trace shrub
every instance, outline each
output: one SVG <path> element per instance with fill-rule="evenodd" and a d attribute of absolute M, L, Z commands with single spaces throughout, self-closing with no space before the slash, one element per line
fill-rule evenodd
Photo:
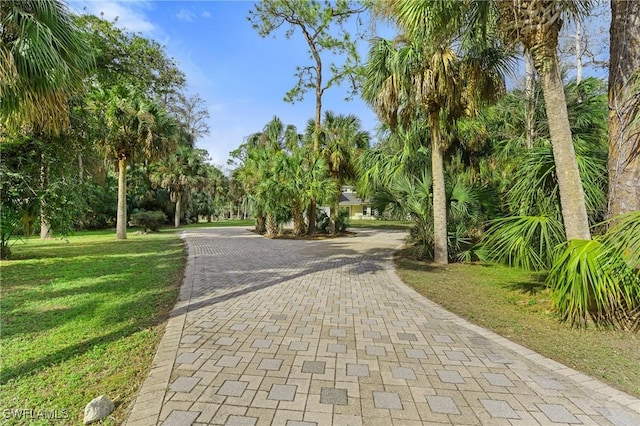
<path fill-rule="evenodd" d="M 547 270 L 551 268 L 554 261 L 555 249 L 565 238 L 563 224 L 553 216 L 509 216 L 491 221 L 490 226 L 483 238 L 484 243 L 487 251 L 488 259 L 513 266 L 520 267 L 526 270 Z"/>
<path fill-rule="evenodd" d="M 316 217 L 316 228 L 318 232 L 323 233 L 327 233 L 329 228 L 330 220 L 329 216 L 324 210 L 318 209 L 317 208 Z"/>
<path fill-rule="evenodd" d="M 143 211 L 131 215 L 131 225 L 142 228 L 146 231 L 150 231 L 154 232 L 159 230 L 160 226 L 166 223 L 167 219 L 166 215 L 161 211 Z"/>
<path fill-rule="evenodd" d="M 8 259 L 11 254 L 11 246 L 20 238 L 16 236 L 16 232 L 21 226 L 19 213 L 10 206 L 3 204 L 0 207 L 0 259 Z"/>
<path fill-rule="evenodd" d="M 556 259 L 547 279 L 547 284 L 552 290 L 552 300 L 562 319 L 568 321 L 575 326 L 586 326 L 589 318 L 597 325 L 618 325 L 622 328 L 639 330 L 640 323 L 640 212 L 634 212 L 629 214 L 615 218 L 611 221 L 612 225 L 604 235 L 593 240 L 574 240 L 564 244 L 564 249 Z"/>
<path fill-rule="evenodd" d="M 316 216 L 316 225 L 318 232 L 323 233 L 328 233 L 330 228 L 330 218 L 324 210 L 318 209 Z M 349 225 L 349 210 L 345 208 L 341 208 L 339 211 L 338 216 L 336 223 L 336 232 L 341 233 L 345 232 Z"/>

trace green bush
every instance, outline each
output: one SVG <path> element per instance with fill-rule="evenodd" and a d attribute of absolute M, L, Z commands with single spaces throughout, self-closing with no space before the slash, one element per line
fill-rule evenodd
<path fill-rule="evenodd" d="M 0 204 L 0 259 L 8 259 L 11 254 L 11 246 L 20 238 L 16 236 L 16 231 L 21 227 L 20 218 L 20 214 L 10 206 L 5 204 Z"/>
<path fill-rule="evenodd" d="M 639 330 L 640 324 L 640 212 L 634 212 L 610 220 L 611 226 L 605 234 L 593 240 L 573 240 L 565 243 L 555 261 L 546 281 L 552 292 L 552 300 L 562 319 L 576 326 L 585 327 L 589 318 L 597 325 L 617 325 L 624 329 Z"/>
<path fill-rule="evenodd" d="M 166 223 L 167 219 L 166 215 L 161 211 L 143 211 L 131 215 L 131 225 L 142 228 L 146 231 L 150 231 L 154 232 L 159 230 L 160 226 Z"/>
<path fill-rule="evenodd" d="M 329 233 L 330 225 L 330 217 L 322 210 L 318 208 L 316 216 L 316 227 L 319 233 Z M 349 210 L 345 208 L 341 208 L 339 211 L 338 216 L 336 223 L 336 232 L 341 233 L 345 232 L 349 225 Z"/>
<path fill-rule="evenodd" d="M 552 268 L 556 253 L 555 249 L 565 238 L 563 225 L 558 219 L 552 216 L 544 216 L 512 216 L 496 219 L 490 222 L 489 228 L 483 236 L 483 241 L 489 260 L 522 268 L 529 271 L 547 270 Z"/>

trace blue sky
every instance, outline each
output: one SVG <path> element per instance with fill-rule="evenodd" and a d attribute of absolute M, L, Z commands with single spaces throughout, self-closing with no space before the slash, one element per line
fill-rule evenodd
<path fill-rule="evenodd" d="M 71 7 L 77 11 L 99 15 L 103 13 L 105 19 L 111 20 L 117 17 L 119 26 L 156 40 L 166 46 L 168 54 L 176 59 L 186 74 L 190 92 L 199 94 L 206 101 L 210 116 L 211 133 L 197 142 L 198 146 L 208 151 L 214 164 L 225 165 L 229 152 L 238 147 L 246 136 L 258 131 L 276 114 L 285 124 L 295 124 L 302 133 L 308 119 L 313 118 L 315 106 L 313 92 L 306 95 L 304 101 L 292 105 L 283 101 L 283 96 L 296 82 L 295 67 L 309 62 L 306 44 L 298 32 L 288 41 L 284 36 L 284 31 L 280 31 L 275 38 L 261 38 L 246 19 L 254 2 L 242 1 L 71 1 Z M 373 131 L 377 123 L 375 115 L 359 98 L 346 103 L 347 88 L 335 87 L 328 90 L 323 97 L 323 110 L 331 110 L 338 113 L 352 113 L 361 118 L 364 129 Z M 368 47 L 368 41 L 361 41 L 360 51 L 365 55 Z"/>
<path fill-rule="evenodd" d="M 225 167 L 229 153 L 240 145 L 245 137 L 260 130 L 276 115 L 286 124 L 294 124 L 301 133 L 314 113 L 314 94 L 309 92 L 302 103 L 290 104 L 283 101 L 284 94 L 297 83 L 294 74 L 297 66 L 310 64 L 307 46 L 299 32 L 287 41 L 282 28 L 275 37 L 262 39 L 247 20 L 248 13 L 255 3 L 249 1 L 177 0 L 68 0 L 75 11 L 99 15 L 103 13 L 105 19 L 112 20 L 118 17 L 118 25 L 131 31 L 138 32 L 165 45 L 168 54 L 176 59 L 187 76 L 189 92 L 200 95 L 206 102 L 211 117 L 209 121 L 211 133 L 197 142 L 198 146 L 209 151 L 212 163 Z M 347 89 L 333 86 L 323 96 L 323 111 L 331 110 L 337 113 L 352 113 L 360 117 L 364 129 L 373 132 L 378 122 L 370 108 L 357 98 L 346 103 Z M 596 52 L 599 59 L 606 60 L 608 53 L 605 48 L 608 41 L 608 10 L 600 5 L 600 15 L 585 22 L 584 28 L 591 36 L 590 50 Z M 573 43 L 573 25 L 565 25 L 561 43 Z M 363 60 L 367 57 L 368 40 L 363 40 L 358 47 Z M 391 38 L 395 32 L 386 26 L 377 24 L 384 37 Z M 604 70 L 586 67 L 585 75 L 603 76 Z M 570 63 L 573 58 L 564 58 Z"/>

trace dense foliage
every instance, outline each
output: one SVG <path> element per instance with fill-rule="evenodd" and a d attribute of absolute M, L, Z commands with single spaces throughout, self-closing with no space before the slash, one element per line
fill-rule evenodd
<path fill-rule="evenodd" d="M 117 226 L 117 238 L 125 238 L 131 215 L 146 211 L 160 211 L 163 217 L 174 217 L 175 224 L 197 220 L 201 215 L 210 220 L 231 210 L 227 197 L 228 181 L 219 169 L 207 164 L 208 155 L 195 148 L 195 141 L 209 131 L 205 121 L 209 114 L 201 98 L 187 93 L 184 73 L 159 43 L 118 28 L 114 23 L 90 15 L 72 16 L 62 2 L 52 1 L 43 2 L 2 2 L 2 17 L 2 37 L 2 56 L 14 55 L 16 70 L 2 69 L 2 75 L 13 75 L 16 80 L 2 87 L 2 123 L 0 127 L 1 160 L 0 164 L 1 184 L 0 209 L 3 213 L 1 246 L 3 259 L 10 256 L 10 247 L 20 236 L 31 235 L 39 230 L 42 238 L 67 234 L 74 230 Z M 65 75 L 48 76 L 41 82 L 35 74 L 40 70 L 19 59 L 19 44 L 17 40 L 30 40 L 39 49 L 24 61 L 35 61 L 38 55 L 55 62 L 55 69 L 68 70 Z M 13 18 L 25 25 L 5 27 Z M 29 95 L 41 105 L 23 102 Z M 50 123 L 41 122 L 45 112 Z M 33 25 L 38 25 L 42 32 L 35 31 Z M 64 53 L 55 53 L 56 49 L 64 49 Z"/>
<path fill-rule="evenodd" d="M 372 203 L 378 215 L 414 222 L 408 238 L 416 256 L 440 263 L 477 260 L 501 262 L 531 270 L 549 271 L 547 282 L 560 317 L 576 325 L 601 324 L 637 328 L 640 321 L 639 217 L 636 209 L 637 181 L 623 176 L 637 176 L 638 77 L 620 64 L 609 87 L 598 77 L 570 79 L 562 73 L 557 41 L 565 18 L 582 19 L 589 1 L 531 2 L 532 10 L 523 10 L 525 3 L 492 1 L 432 2 L 373 2 L 373 13 L 395 22 L 400 34 L 392 40 L 373 38 L 365 66 L 359 67 L 355 38 L 345 33 L 349 19 L 358 17 L 367 8 L 352 3 L 269 1 L 256 5 L 248 18 L 261 36 L 271 35 L 284 25 L 287 38 L 299 31 L 305 35 L 312 65 L 298 68 L 298 82 L 285 98 L 293 102 L 309 90 L 315 91 L 315 109 L 304 133 L 275 117 L 232 153 L 230 178 L 209 164 L 208 154 L 195 146 L 197 139 L 208 132 L 208 114 L 201 97 L 187 92 L 185 75 L 160 44 L 94 16 L 72 16 L 61 1 L 8 1 L 0 5 L 0 186 L 0 255 L 9 257 L 16 238 L 39 231 L 42 238 L 87 228 L 116 227 L 117 239 L 125 239 L 130 222 L 154 230 L 172 216 L 174 225 L 219 217 L 256 218 L 256 231 L 276 237 L 290 221 L 295 235 L 314 233 L 317 220 L 321 230 L 335 235 L 345 230 L 346 218 L 338 206 L 343 185 L 356 185 L 360 197 Z M 323 91 L 342 81 L 349 81 L 383 122 L 374 145 L 356 115 L 321 113 Z M 622 36 L 637 37 L 636 28 L 613 31 L 612 49 L 621 49 L 631 65 L 640 55 Z M 515 60 L 523 51 L 529 59 L 523 89 L 516 84 L 507 91 L 506 76 L 515 74 Z M 322 81 L 322 54 L 340 53 L 343 61 L 328 66 L 331 77 Z M 624 21 L 617 1 L 613 2 L 614 21 Z M 617 118 L 606 117 L 613 104 Z M 637 5 L 624 9 L 634 17 Z M 334 25 L 340 37 L 328 30 Z"/>

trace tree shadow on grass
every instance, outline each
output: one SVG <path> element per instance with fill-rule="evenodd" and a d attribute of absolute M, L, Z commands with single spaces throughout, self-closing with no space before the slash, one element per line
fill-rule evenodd
<path fill-rule="evenodd" d="M 430 273 L 442 273 L 447 271 L 448 265 L 442 265 L 434 263 L 430 261 L 419 260 L 408 258 L 403 256 L 401 251 L 394 256 L 394 260 L 398 269 L 421 272 Z"/>
<path fill-rule="evenodd" d="M 172 296 L 177 293 L 177 288 L 169 287 L 161 291 L 156 292 L 151 301 L 148 294 L 141 294 L 138 298 L 131 300 L 105 312 L 102 323 L 105 326 L 116 324 L 124 324 L 124 327 L 117 328 L 106 334 L 84 339 L 70 345 L 62 347 L 32 359 L 9 366 L 4 365 L 0 378 L 0 385 L 4 385 L 10 381 L 62 363 L 68 360 L 85 354 L 90 351 L 96 346 L 112 343 L 130 336 L 143 330 L 160 325 L 165 321 L 169 313 L 169 306 L 159 307 L 154 315 L 140 315 L 136 308 L 142 304 L 159 303 L 170 299 L 171 306 L 175 300 Z M 56 311 L 51 312 L 52 316 L 49 320 L 43 321 L 44 328 L 52 328 L 56 325 L 62 325 L 76 317 L 97 311 L 99 307 L 95 300 L 81 305 L 77 305 L 69 311 L 65 312 Z M 55 320 L 57 315 L 59 317 L 57 324 Z"/>
<path fill-rule="evenodd" d="M 541 292 L 548 288 L 545 283 L 546 278 L 544 274 L 538 273 L 536 274 L 531 274 L 531 278 L 527 281 L 523 281 L 515 282 L 507 284 L 507 288 L 522 293 L 527 294 L 531 296 L 536 295 Z"/>

